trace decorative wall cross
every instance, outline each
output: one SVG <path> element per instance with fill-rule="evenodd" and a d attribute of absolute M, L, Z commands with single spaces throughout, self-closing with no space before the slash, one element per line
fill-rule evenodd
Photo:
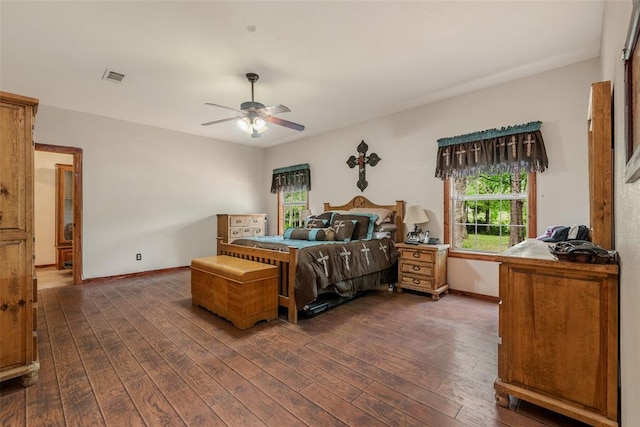
<path fill-rule="evenodd" d="M 375 153 L 372 153 L 368 156 L 365 155 L 368 150 L 368 145 L 362 140 L 357 148 L 358 152 L 358 157 L 352 155 L 346 162 L 350 168 L 354 168 L 358 164 L 359 178 L 357 183 L 357 187 L 362 191 L 369 185 L 366 179 L 366 170 L 365 168 L 367 164 L 373 167 L 382 159 Z"/>

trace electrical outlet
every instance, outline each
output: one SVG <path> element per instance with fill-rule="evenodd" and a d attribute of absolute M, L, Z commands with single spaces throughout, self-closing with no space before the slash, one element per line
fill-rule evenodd
<path fill-rule="evenodd" d="M 137 254 L 136 255 L 136 260 L 139 261 L 142 259 L 142 255 L 139 253 Z"/>

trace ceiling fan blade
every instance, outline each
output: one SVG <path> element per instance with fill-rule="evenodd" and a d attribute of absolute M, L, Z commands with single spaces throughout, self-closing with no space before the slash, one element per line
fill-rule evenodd
<path fill-rule="evenodd" d="M 233 111 L 237 112 L 241 112 L 241 111 L 234 108 L 221 105 L 212 103 L 205 103 L 205 105 L 208 105 L 217 107 Z"/>
<path fill-rule="evenodd" d="M 220 123 L 231 121 L 237 119 L 237 117 L 230 117 L 232 118 L 227 118 L 213 121 L 204 123 L 203 122 L 202 126 L 207 126 Z"/>
<path fill-rule="evenodd" d="M 295 130 L 299 131 L 303 131 L 305 128 L 305 126 L 276 117 L 272 116 L 266 116 L 265 118 L 268 122 L 289 128 Z"/>
<path fill-rule="evenodd" d="M 270 106 L 262 108 L 261 111 L 268 115 L 276 114 L 281 113 L 290 112 L 291 110 L 287 107 L 283 105 L 273 105 L 275 106 Z"/>

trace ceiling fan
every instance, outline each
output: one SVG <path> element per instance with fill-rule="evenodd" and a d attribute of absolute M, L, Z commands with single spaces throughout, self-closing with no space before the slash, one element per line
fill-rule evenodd
<path fill-rule="evenodd" d="M 299 131 L 303 131 L 305 126 L 276 117 L 273 115 L 291 111 L 288 107 L 281 105 L 277 105 L 265 107 L 265 105 L 254 100 L 254 84 L 259 78 L 258 74 L 254 73 L 247 73 L 246 76 L 251 85 L 251 101 L 242 103 L 239 110 L 234 108 L 212 103 L 206 103 L 204 104 L 231 110 L 240 114 L 236 116 L 204 123 L 201 126 L 207 126 L 230 121 L 236 120 L 239 127 L 253 138 L 260 137 L 262 133 L 268 129 L 266 125 L 267 122 L 282 126 Z"/>

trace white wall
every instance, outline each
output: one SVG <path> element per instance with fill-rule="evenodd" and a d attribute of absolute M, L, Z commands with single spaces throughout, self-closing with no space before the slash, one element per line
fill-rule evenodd
<path fill-rule="evenodd" d="M 634 426 L 640 424 L 640 407 L 638 403 L 640 399 L 640 310 L 640 287 L 637 282 L 640 275 L 640 234 L 637 229 L 640 218 L 640 180 L 630 184 L 624 183 L 625 155 L 624 98 L 624 66 L 620 60 L 620 53 L 624 46 L 632 8 L 631 2 L 606 2 L 601 49 L 601 58 L 602 80 L 612 80 L 614 100 L 614 137 L 615 169 L 614 211 L 615 221 L 615 245 L 620 257 L 620 341 L 621 383 L 621 425 Z"/>
<path fill-rule="evenodd" d="M 388 203 L 402 199 L 409 205 L 418 204 L 429 210 L 428 228 L 432 237 L 443 237 L 443 183 L 434 177 L 438 138 L 458 135 L 470 132 L 540 120 L 550 163 L 549 169 L 538 176 L 538 230 L 540 234 L 550 224 L 589 224 L 587 141 L 586 117 L 591 83 L 599 80 L 599 61 L 594 59 L 465 95 L 445 100 L 343 129 L 267 149 L 265 180 L 273 168 L 306 162 L 310 164 L 312 177 L 310 204 L 313 212 L 322 211 L 322 202 L 345 203 L 361 191 L 356 187 L 357 171 L 348 167 L 345 163 L 349 156 L 356 153 L 356 147 L 362 139 L 369 145 L 369 153 L 376 152 L 383 160 L 374 167 L 367 166 L 368 187 L 362 194 L 375 203 Z M 449 284 L 453 289 L 498 296 L 497 263 L 451 258 L 449 264 Z M 267 213 L 275 219 L 277 202 L 273 195 L 267 198 Z"/>
<path fill-rule="evenodd" d="M 101 277 L 189 265 L 192 258 L 216 254 L 216 213 L 263 212 L 267 185 L 264 181 L 263 149 L 228 143 L 103 117 L 40 105 L 35 128 L 35 142 L 83 148 L 83 246 L 84 278 Z M 142 261 L 135 261 L 135 253 L 142 253 Z"/>
<path fill-rule="evenodd" d="M 73 155 L 36 151 L 34 159 L 34 182 L 34 198 L 35 266 L 51 265 L 56 263 L 55 236 L 55 229 L 56 175 L 55 164 L 73 164 Z"/>

